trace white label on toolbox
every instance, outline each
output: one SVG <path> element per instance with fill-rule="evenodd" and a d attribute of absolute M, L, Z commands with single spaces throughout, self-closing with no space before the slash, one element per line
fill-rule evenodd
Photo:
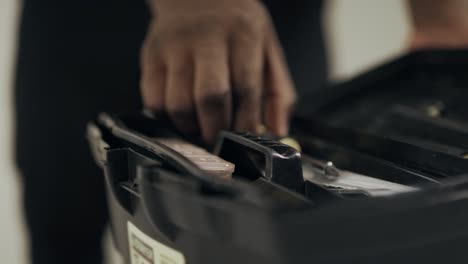
<path fill-rule="evenodd" d="M 153 239 L 145 234 L 130 222 L 127 223 L 128 231 L 129 243 L 131 264 L 185 264 L 185 259 L 183 255 L 179 252 Z"/>

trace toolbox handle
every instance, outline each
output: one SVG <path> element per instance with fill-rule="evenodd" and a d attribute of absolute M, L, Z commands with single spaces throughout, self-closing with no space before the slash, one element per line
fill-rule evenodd
<path fill-rule="evenodd" d="M 289 189 L 300 193 L 304 193 L 304 182 L 302 172 L 302 165 L 300 153 L 292 147 L 277 141 L 264 138 L 247 133 L 238 133 L 222 131 L 215 148 L 214 154 L 237 165 L 235 173 L 242 169 L 242 165 L 249 158 L 249 154 L 255 154 L 263 158 L 264 162 L 259 169 L 259 174 L 256 178 L 263 177 L 272 182 L 280 185 Z"/>

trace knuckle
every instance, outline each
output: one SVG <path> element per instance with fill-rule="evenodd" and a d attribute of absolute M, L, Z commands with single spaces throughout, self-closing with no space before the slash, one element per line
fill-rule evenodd
<path fill-rule="evenodd" d="M 152 74 L 164 72 L 165 68 L 165 63 L 162 57 L 157 53 L 152 52 L 150 53 L 142 51 L 141 53 L 140 64 L 141 69 L 143 75 L 150 75 Z"/>
<path fill-rule="evenodd" d="M 264 6 L 261 4 L 255 6 L 245 7 L 232 10 L 230 18 L 231 25 L 237 33 L 245 34 L 252 36 L 258 36 L 259 33 L 266 32 L 271 24 L 271 20 L 268 12 Z"/>
<path fill-rule="evenodd" d="M 189 27 L 193 29 L 190 33 L 194 33 L 197 35 L 210 35 L 214 33 L 220 33 L 224 32 L 225 25 L 224 20 L 226 20 L 222 17 L 218 15 L 207 15 L 200 17 Z"/>
<path fill-rule="evenodd" d="M 209 69 L 205 68 L 203 72 L 201 73 L 202 75 L 201 79 L 198 85 L 200 89 L 200 96 L 209 95 L 213 95 L 214 97 L 223 95 L 229 92 L 230 88 L 227 83 L 228 83 L 228 76 L 222 73 L 216 71 L 216 69 Z"/>
<path fill-rule="evenodd" d="M 204 15 L 191 20 L 183 21 L 183 20 L 173 24 L 174 25 L 168 25 L 162 28 L 159 34 L 161 39 L 164 39 L 166 43 L 169 48 L 173 43 L 184 42 L 188 42 L 215 35 L 220 35 L 224 34 L 225 30 L 225 25 L 224 18 L 218 15 Z"/>
<path fill-rule="evenodd" d="M 151 40 L 147 41 L 146 45 L 155 52 L 159 53 L 166 56 L 173 53 L 178 53 L 178 51 L 187 47 L 190 42 L 191 36 L 195 35 L 192 28 L 187 26 L 167 26 L 158 30 L 152 35 L 154 35 Z"/>
<path fill-rule="evenodd" d="M 216 49 L 224 40 L 227 33 L 226 28 L 225 18 L 213 15 L 205 15 L 189 21 L 184 21 L 170 25 L 161 26 L 153 35 L 155 35 L 144 44 L 151 49 L 151 42 L 157 42 L 159 51 L 164 57 L 175 56 L 179 53 L 188 52 L 195 52 L 202 56 L 210 56 L 217 55 L 220 51 Z"/>
<path fill-rule="evenodd" d="M 252 36 L 250 37 L 256 36 L 261 32 L 262 32 L 263 27 L 263 23 L 257 18 L 249 14 L 242 13 L 238 12 L 240 13 L 235 14 L 232 19 L 232 25 L 234 29 L 238 34 L 246 36 Z"/>
<path fill-rule="evenodd" d="M 216 60 L 224 57 L 226 52 L 224 48 L 226 45 L 222 40 L 222 39 L 216 36 L 208 36 L 204 37 L 201 37 L 193 41 L 193 49 L 194 55 L 196 60 L 200 60 L 200 62 L 207 62 L 211 60 Z"/>
<path fill-rule="evenodd" d="M 235 86 L 235 93 L 236 97 L 241 99 L 242 100 L 255 100 L 260 97 L 262 92 L 260 88 L 253 79 L 248 80 L 247 78 L 245 81 L 237 83 Z"/>
<path fill-rule="evenodd" d="M 206 89 L 205 92 L 201 93 L 197 98 L 197 102 L 201 109 L 205 109 L 207 111 L 216 111 L 225 107 L 229 94 L 225 89 Z"/>
<path fill-rule="evenodd" d="M 194 112 L 195 112 L 192 106 L 188 104 L 173 103 L 167 105 L 167 109 L 166 109 L 168 113 L 172 118 L 182 120 L 186 120 L 190 119 L 194 117 Z"/>
<path fill-rule="evenodd" d="M 150 53 L 159 50 L 163 45 L 165 39 L 167 39 L 167 35 L 165 31 L 158 28 L 153 28 L 155 29 L 151 29 L 151 32 L 149 32 L 145 39 L 143 43 L 142 50 Z"/>

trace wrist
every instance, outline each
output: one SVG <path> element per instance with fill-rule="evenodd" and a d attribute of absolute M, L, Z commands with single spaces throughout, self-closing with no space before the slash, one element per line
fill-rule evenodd
<path fill-rule="evenodd" d="M 468 36 L 465 32 L 461 33 L 457 33 L 430 31 L 416 31 L 411 34 L 410 39 L 410 47 L 413 49 L 451 49 L 468 48 Z"/>
<path fill-rule="evenodd" d="M 468 13 L 466 13 L 468 6 L 468 0 L 410 0 L 410 7 L 411 13 L 413 20 L 413 28 L 410 41 L 413 48 L 455 48 L 468 47 Z"/>
<path fill-rule="evenodd" d="M 172 16 L 187 14 L 191 10 L 198 10 L 199 12 L 203 12 L 209 10 L 222 10 L 229 9 L 229 6 L 239 7 L 243 7 L 250 6 L 251 1 L 258 4 L 263 2 L 260 0 L 147 0 L 150 8 L 153 14 L 158 13 L 159 17 L 162 14 L 169 14 Z"/>
<path fill-rule="evenodd" d="M 411 46 L 414 48 L 464 48 L 468 47 L 468 25 L 459 21 L 455 23 L 446 21 L 438 24 L 423 25 L 415 26 L 411 34 Z"/>

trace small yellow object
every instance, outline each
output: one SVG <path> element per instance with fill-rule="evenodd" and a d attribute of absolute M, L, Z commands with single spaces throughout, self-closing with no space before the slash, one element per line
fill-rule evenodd
<path fill-rule="evenodd" d="M 444 111 L 445 105 L 443 102 L 437 102 L 433 104 L 428 106 L 426 109 L 426 111 L 427 115 L 431 117 L 436 118 L 440 117 L 442 114 L 443 109 Z"/>
<path fill-rule="evenodd" d="M 262 125 L 258 125 L 256 131 L 255 131 L 257 135 L 263 135 L 267 133 L 268 132 L 268 128 L 267 130 L 266 126 Z"/>
<path fill-rule="evenodd" d="M 301 151 L 301 147 L 297 140 L 294 139 L 290 137 L 286 137 L 281 139 L 280 138 L 280 142 L 289 146 L 292 147 L 298 151 Z"/>
<path fill-rule="evenodd" d="M 436 118 L 441 116 L 441 112 L 439 108 L 434 106 L 430 106 L 425 110 L 427 111 L 427 115 L 431 117 Z"/>
<path fill-rule="evenodd" d="M 468 153 L 465 153 L 462 155 L 463 159 L 468 159 Z"/>
<path fill-rule="evenodd" d="M 281 138 L 279 141 L 284 144 L 294 148 L 295 149 L 300 152 L 301 151 L 301 147 L 299 143 L 294 139 L 290 137 L 283 137 L 285 138 Z M 268 133 L 268 131 L 267 127 L 263 125 L 258 125 L 257 128 L 256 134 L 259 135 L 264 135 Z"/>

